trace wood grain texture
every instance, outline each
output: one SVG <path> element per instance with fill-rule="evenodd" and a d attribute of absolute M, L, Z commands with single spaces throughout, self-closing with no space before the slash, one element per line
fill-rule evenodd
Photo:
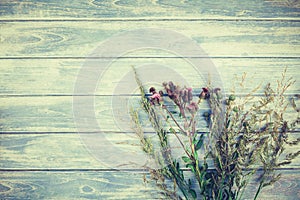
<path fill-rule="evenodd" d="M 1 190 L 0 195 L 0 199 L 160 199 L 164 197 L 159 195 L 159 191 L 153 182 L 146 183 L 143 181 L 144 177 L 149 178 L 149 174 L 134 172 L 81 172 L 79 171 L 71 172 L 13 172 L 1 171 L 0 176 L 1 180 L 0 185 Z M 300 181 L 299 171 L 282 171 L 283 175 L 282 179 L 277 183 L 269 187 L 263 189 L 258 199 L 261 200 L 269 199 L 280 200 L 294 200 L 300 198 L 299 189 L 300 191 Z M 245 193 L 243 199 L 252 199 L 258 183 L 253 182 L 249 185 L 249 189 Z"/>
<path fill-rule="evenodd" d="M 197 42 L 206 53 L 211 57 L 217 56 L 222 57 L 299 57 L 300 50 L 299 46 L 298 35 L 300 31 L 299 22 L 247 21 L 171 21 L 149 21 L 101 22 L 94 21 L 88 22 L 55 22 L 51 21 L 47 23 L 41 22 L 7 22 L 1 23 L 1 41 L 0 57 L 4 58 L 11 57 L 84 57 L 103 57 L 106 55 L 114 56 L 114 48 L 118 48 L 117 46 L 110 49 L 99 55 L 97 53 L 91 54 L 104 40 L 108 40 L 114 35 L 142 28 L 158 28 L 162 30 L 162 35 L 164 29 L 177 32 Z M 134 50 L 126 55 L 135 57 L 168 56 L 175 57 L 161 50 L 151 51 L 144 51 Z M 186 55 L 195 57 L 199 56 L 199 52 L 190 49 L 186 51 Z M 181 49 L 186 49 L 186 42 L 177 41 L 176 48 Z M 153 40 L 159 43 L 156 36 L 146 36 L 149 43 Z M 145 38 L 142 33 L 135 38 L 137 43 Z"/>
<path fill-rule="evenodd" d="M 143 0 L 134 1 L 128 0 L 118 0 L 114 1 L 104 0 L 85 0 L 73 1 L 67 0 L 63 2 L 56 0 L 49 2 L 31 0 L 24 2 L 17 1 L 3 0 L 0 5 L 0 13 L 1 19 L 51 19 L 62 19 L 71 18 L 69 19 L 88 18 L 96 19 L 119 18 L 126 21 L 126 18 L 144 18 L 148 19 L 157 18 L 175 18 L 180 19 L 185 18 L 208 19 L 215 18 L 220 19 L 233 18 L 237 19 L 242 18 L 273 18 L 277 19 L 298 17 L 300 5 L 298 1 L 288 0 L 273 0 L 259 1 L 261 0 L 249 1 L 245 0 L 239 1 L 229 1 L 225 3 L 221 0 L 212 1 L 206 0 L 199 1 L 197 0 L 184 1 L 158 0 L 149 1 Z"/>
<path fill-rule="evenodd" d="M 84 67 L 85 59 L 4 59 L 0 60 L 0 95 L 73 95 L 74 91 L 75 83 L 81 69 L 94 70 L 106 68 L 106 71 L 102 74 L 99 73 L 99 79 L 94 83 L 97 88 L 93 94 L 83 93 L 81 95 L 104 95 L 121 94 L 117 89 L 121 84 L 125 87 L 131 87 L 133 79 L 126 79 L 126 75 L 132 70 L 130 66 L 134 66 L 140 71 L 145 71 L 153 68 L 152 73 L 157 74 L 164 73 L 158 69 L 164 67 L 165 71 L 169 69 L 169 73 L 165 73 L 161 79 L 164 81 L 174 80 L 181 76 L 190 87 L 197 88 L 206 85 L 204 79 L 207 74 L 201 74 L 201 71 L 196 69 L 183 58 L 116 58 L 112 64 L 106 66 L 102 59 L 88 59 L 91 68 Z M 257 84 L 262 84 L 262 88 L 256 92 L 261 93 L 264 86 L 268 83 L 275 85 L 277 80 L 279 80 L 285 67 L 287 68 L 287 77 L 293 77 L 295 80 L 300 74 L 299 67 L 300 69 L 299 59 L 295 59 L 237 58 L 212 58 L 211 60 L 219 74 L 226 93 L 230 91 L 233 87 L 235 77 L 241 78 L 243 73 L 247 73 L 247 83 L 244 89 L 237 87 L 235 92 L 240 93 L 250 92 Z M 300 93 L 300 83 L 296 82 L 287 92 L 287 94 L 295 94 Z M 128 89 L 129 94 L 134 93 L 134 88 Z M 146 76 L 150 77 L 152 76 L 149 72 Z M 175 75 L 170 73 L 176 71 Z M 266 74 L 271 75 L 265 78 Z M 87 77 L 87 84 L 90 79 Z M 161 83 L 154 83 L 159 85 Z"/>
<path fill-rule="evenodd" d="M 127 132 L 131 130 L 130 125 L 130 108 L 140 109 L 139 101 L 140 97 L 118 96 L 100 96 L 94 97 L 94 106 L 84 102 L 78 103 L 74 106 L 72 96 L 61 97 L 53 96 L 47 96 L 45 97 L 37 96 L 35 97 L 9 97 L 1 98 L 1 103 L 0 108 L 1 112 L 0 127 L 1 132 L 70 132 L 74 132 L 81 131 L 86 132 L 103 131 L 120 132 L 124 131 Z M 201 114 L 206 111 L 209 111 L 209 107 L 206 103 L 202 103 L 199 107 L 198 125 L 200 130 L 205 131 L 207 124 Z M 296 119 L 297 113 L 290 106 L 286 112 L 285 117 L 289 120 Z M 149 131 L 150 125 L 149 123 L 145 123 L 146 131 Z M 259 97 L 248 103 L 250 107 L 253 103 L 258 100 Z M 296 99 L 296 104 L 299 106 L 300 101 Z M 146 118 L 146 113 L 140 117 Z M 83 97 L 83 102 L 87 98 Z M 76 105 L 78 109 L 73 109 Z M 171 106 L 170 109 L 176 111 Z M 76 125 L 80 127 L 77 130 Z M 95 124 L 93 121 L 95 119 Z"/>
<path fill-rule="evenodd" d="M 97 132 L 99 133 L 50 133 L 36 134 L 37 133 L 18 134 L 1 134 L 1 147 L 0 168 L 4 170 L 50 170 L 63 170 L 67 171 L 78 170 L 104 170 L 108 171 L 115 170 L 141 170 L 145 168 L 144 166 L 152 167 L 155 166 L 152 160 L 142 151 L 138 137 L 132 133 Z M 173 156 L 179 161 L 184 154 L 183 150 L 175 136 L 170 133 L 169 139 Z M 298 157 L 291 164 L 281 167 L 284 169 L 300 169 L 300 158 Z M 284 159 L 286 154 L 293 152 L 295 148 L 299 148 L 299 145 L 293 147 L 286 145 L 286 149 L 282 156 Z M 146 137 L 150 139 L 156 144 L 158 140 L 154 133 L 146 133 Z M 294 140 L 300 137 L 300 133 L 289 133 L 289 139 Z M 200 160 L 202 160 L 205 152 L 201 150 L 199 153 Z M 183 136 L 179 136 L 184 143 L 188 143 L 187 138 Z M 213 168 L 213 161 L 208 159 L 209 168 Z M 156 150 L 160 147 L 155 145 Z"/>
<path fill-rule="evenodd" d="M 137 174 L 125 172 L 82 172 L 78 171 L 72 172 L 3 172 L 2 170 L 1 175 L 0 189 L 1 187 L 0 198 L 3 199 L 159 199 L 160 196 L 155 189 L 157 189 L 151 184 L 143 184 L 143 174 Z"/>
<path fill-rule="evenodd" d="M 188 50 L 187 56 L 200 58 L 207 57 L 211 58 L 222 79 L 227 94 L 234 88 L 233 77 L 247 71 L 250 80 L 243 90 L 237 89 L 238 95 L 242 95 L 248 90 L 259 83 L 275 82 L 279 77 L 285 65 L 288 69 L 288 76 L 299 77 L 299 41 L 300 23 L 299 19 L 300 1 L 288 0 L 221 1 L 195 0 L 186 1 L 158 0 L 147 1 L 113 0 L 42 1 L 28 0 L 24 1 L 10 0 L 1 0 L 0 5 L 0 166 L 0 199 L 162 199 L 154 183 L 143 181 L 145 175 L 141 163 L 148 161 L 140 149 L 138 140 L 133 133 L 128 130 L 130 123 L 128 113 L 130 106 L 137 105 L 138 97 L 129 95 L 137 92 L 125 76 L 133 65 L 141 69 L 145 66 L 162 66 L 176 72 L 184 77 L 190 86 L 199 89 L 204 83 L 203 78 L 180 56 L 163 50 L 145 49 L 134 50 L 120 56 L 116 55 L 113 48 L 103 55 L 93 51 L 115 35 L 140 28 L 157 28 L 176 31 L 196 42 L 208 55 L 200 55 L 192 49 Z M 300 199 L 300 157 L 280 172 L 284 174 L 279 182 L 263 191 L 259 199 L 291 200 Z M 114 56 L 113 61 L 98 82 L 94 92 L 78 94 L 74 93 L 74 85 L 80 71 L 88 59 L 95 69 L 104 61 L 105 55 Z M 94 111 L 81 118 L 74 118 L 73 108 L 75 95 L 94 98 L 94 105 L 83 102 L 81 111 L 85 114 L 85 109 Z M 252 182 L 243 199 L 252 199 L 258 183 Z M 287 98 L 300 93 L 300 86 L 298 80 L 288 92 Z M 78 121 L 88 125 L 84 132 L 77 133 Z M 173 151 L 180 156 L 182 152 L 173 141 Z M 186 49 L 186 43 L 178 41 L 176 47 Z M 94 113 L 98 125 L 88 123 L 92 117 Z M 206 123 L 203 119 L 199 119 L 200 126 L 205 130 Z M 293 138 L 299 137 L 299 132 L 288 133 Z M 162 73 L 165 79 L 174 79 L 167 73 Z M 207 105 L 203 104 L 200 111 L 208 110 Z M 152 129 L 147 129 L 149 137 L 153 137 Z M 151 36 L 147 40 L 155 42 L 156 38 Z M 261 95 L 262 89 L 254 94 Z M 139 39 L 146 39 L 140 34 Z M 150 81 L 147 86 L 154 84 Z M 143 124 L 148 128 L 149 124 Z"/>

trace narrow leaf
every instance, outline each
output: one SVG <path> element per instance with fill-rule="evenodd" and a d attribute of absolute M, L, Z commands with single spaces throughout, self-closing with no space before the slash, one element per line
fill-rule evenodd
<path fill-rule="evenodd" d="M 201 134 L 199 139 L 195 147 L 195 149 L 196 151 L 200 149 L 201 148 L 203 144 L 204 138 L 203 136 L 205 135 Z"/>
<path fill-rule="evenodd" d="M 187 164 L 186 167 L 191 169 L 192 172 L 195 173 L 195 169 L 193 164 Z"/>
<path fill-rule="evenodd" d="M 182 156 L 182 160 L 186 163 L 190 163 L 191 162 L 190 158 L 186 156 Z"/>
<path fill-rule="evenodd" d="M 197 195 L 195 191 L 196 190 L 190 189 L 189 191 L 193 198 L 196 199 L 197 199 Z"/>

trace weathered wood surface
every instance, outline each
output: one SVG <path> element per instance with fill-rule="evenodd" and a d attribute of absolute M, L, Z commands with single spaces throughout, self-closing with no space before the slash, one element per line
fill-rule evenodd
<path fill-rule="evenodd" d="M 74 94 L 74 85 L 77 79 L 78 74 L 83 66 L 85 59 L 2 59 L 0 62 L 0 96 L 15 95 L 37 96 L 40 95 L 51 95 L 62 96 Z M 298 58 L 289 59 L 279 58 L 212 58 L 211 60 L 214 64 L 222 79 L 222 83 L 228 94 L 233 87 L 233 82 L 238 82 L 238 80 L 232 81 L 235 79 L 235 75 L 240 79 L 243 73 L 247 73 L 247 82 L 244 89 L 240 88 L 236 88 L 237 93 L 249 92 L 256 86 L 261 84 L 261 89 L 256 93 L 261 93 L 265 85 L 270 82 L 275 87 L 276 80 L 280 79 L 285 66 L 287 70 L 286 78 L 293 77 L 295 80 L 300 74 L 299 70 L 300 66 Z M 131 66 L 141 67 L 145 64 L 149 64 L 149 66 L 162 66 L 167 69 L 174 70 L 184 78 L 188 85 L 194 88 L 200 88 L 207 84 L 203 79 L 204 74 L 199 74 L 191 65 L 181 58 L 117 58 L 111 65 L 107 66 L 107 69 L 100 79 L 100 74 L 97 90 L 92 94 L 81 94 L 84 95 L 104 95 L 121 94 L 114 89 L 120 84 L 129 85 L 128 80 L 123 80 L 127 73 L 132 71 Z M 287 94 L 296 94 L 300 92 L 300 84 L 298 81 L 288 89 Z M 92 69 L 100 68 L 101 59 L 89 59 L 89 62 L 94 63 Z M 165 74 L 162 79 L 168 81 L 174 78 L 169 74 Z M 273 74 L 266 79 L 266 74 Z M 5 105 L 5 98 L 2 105 Z"/>
<path fill-rule="evenodd" d="M 121 172 L 113 171 L 49 171 L 30 171 L 26 172 L 22 171 L 12 171 L 0 172 L 1 183 L 0 184 L 0 195 L 2 199 L 163 199 L 163 196 L 160 195 L 155 185 L 150 182 L 144 182 L 144 177 L 149 180 L 149 177 L 142 172 L 126 171 L 128 172 L 120 171 Z M 297 171 L 280 171 L 284 174 L 280 181 L 269 187 L 264 188 L 258 199 L 263 200 L 269 199 L 276 200 L 294 200 L 300 198 L 299 189 L 300 191 L 300 173 Z M 253 198 L 257 184 L 253 181 L 249 186 L 248 190 L 246 191 L 243 199 L 253 199 Z"/>
<path fill-rule="evenodd" d="M 48 22 L 1 22 L 1 42 L 0 57 L 82 57 L 84 58 L 90 55 L 94 49 L 100 45 L 104 40 L 108 40 L 111 36 L 140 28 L 155 28 L 171 30 L 175 31 L 188 37 L 197 42 L 209 56 L 234 57 L 298 57 L 300 51 L 298 37 L 300 22 L 264 21 L 169 21 L 129 21 L 121 22 L 117 21 L 99 22 L 95 21 L 87 22 L 76 21 L 76 22 L 63 21 L 61 22 Z M 131 55 L 135 57 L 139 56 L 143 57 L 156 56 L 176 56 L 156 51 L 152 52 L 134 51 Z M 176 45 L 178 49 L 185 49 L 187 43 L 178 41 Z M 202 56 L 192 50 L 186 53 L 190 56 Z M 156 40 L 156 35 L 147 37 L 148 41 Z M 114 55 L 113 52 L 104 52 L 109 55 Z M 138 41 L 145 37 L 141 34 Z M 102 56 L 96 54 L 91 57 L 97 57 Z"/>
<path fill-rule="evenodd" d="M 262 1 L 258 0 L 250 1 L 245 0 L 239 1 L 229 1 L 225 3 L 221 0 L 212 1 L 206 0 L 199 1 L 195 0 L 183 1 L 161 0 L 146 1 L 144 0 L 135 1 L 123 0 L 112 1 L 104 0 L 80 0 L 76 1 L 66 0 L 62 2 L 58 0 L 51 1 L 51 3 L 39 1 L 29 0 L 25 2 L 21 2 L 14 0 L 2 0 L 0 5 L 0 15 L 1 19 L 13 20 L 14 19 L 56 19 L 63 20 L 67 18 L 77 20 L 81 18 L 101 19 L 114 18 L 126 21 L 130 18 L 139 18 L 154 19 L 158 18 L 183 20 L 184 18 L 209 19 L 214 18 L 223 20 L 229 18 L 245 18 L 249 19 L 256 18 L 273 18 L 277 19 L 298 17 L 300 5 L 299 1 L 289 0 L 270 0 Z"/>
<path fill-rule="evenodd" d="M 39 96 L 35 97 L 24 97 L 2 97 L 0 106 L 1 112 L 0 130 L 2 133 L 9 132 L 18 132 L 22 133 L 31 132 L 77 132 L 76 123 L 85 120 L 94 118 L 99 122 L 96 124 L 85 122 L 88 124 L 84 130 L 86 132 L 93 132 L 101 130 L 106 132 L 115 131 L 120 132 L 124 131 L 126 132 L 131 131 L 130 126 L 130 108 L 141 109 L 141 107 L 139 103 L 140 97 L 114 96 L 98 96 L 94 98 L 94 106 L 83 103 L 77 105 L 82 108 L 75 111 L 74 108 L 73 96 L 68 96 L 64 97 L 50 96 L 43 97 Z M 198 126 L 200 130 L 205 131 L 207 124 L 202 114 L 210 109 L 204 103 L 200 105 L 200 109 L 197 115 L 199 118 Z M 293 108 L 289 107 L 284 116 L 286 120 L 296 120 L 296 112 Z M 87 116 L 78 114 L 76 115 L 77 111 L 85 113 L 86 109 L 91 110 L 92 114 Z M 248 103 L 251 105 L 260 97 L 257 98 Z M 147 117 L 143 114 L 143 120 L 147 122 Z M 295 100 L 298 105 L 300 100 Z M 146 131 L 150 131 L 148 125 Z"/>
<path fill-rule="evenodd" d="M 139 173 L 125 172 L 97 172 L 89 171 L 91 172 L 77 171 L 61 171 L 23 172 L 22 171 L 18 172 L 13 171 L 11 172 L 0 172 L 1 183 L 0 184 L 0 193 L 1 199 L 79 199 L 159 199 L 160 196 L 153 185 L 143 183 L 143 174 Z"/>
<path fill-rule="evenodd" d="M 169 0 L 149 1 L 89 1 L 85 0 L 71 1 L 17 1 L 1 0 L 0 5 L 0 178 L 0 199 L 159 199 L 158 189 L 152 184 L 144 184 L 142 169 L 124 159 L 132 155 L 136 160 L 144 157 L 139 148 L 138 141 L 131 133 L 119 128 L 128 122 L 127 115 L 123 115 L 123 105 L 112 105 L 112 99 L 122 100 L 121 102 L 133 103 L 126 95 L 118 97 L 115 89 L 120 83 L 126 85 L 122 80 L 132 65 L 139 67 L 150 63 L 155 66 L 166 66 L 185 77 L 191 87 L 201 88 L 203 77 L 195 76 L 195 71 L 179 56 L 165 51 L 153 50 L 137 50 L 116 58 L 99 82 L 94 94 L 86 93 L 80 95 L 95 95 L 95 114 L 107 144 L 103 146 L 107 151 L 98 151 L 107 154 L 99 159 L 84 140 L 87 135 L 92 138 L 100 133 L 98 127 L 90 127 L 90 133 L 77 133 L 73 112 L 74 85 L 79 71 L 87 59 L 102 63 L 104 55 L 91 54 L 93 50 L 114 35 L 140 28 L 157 28 L 173 30 L 186 36 L 197 42 L 208 55 L 199 55 L 192 51 L 187 52 L 190 57 L 210 57 L 220 74 L 227 94 L 232 88 L 232 77 L 247 72 L 251 78 L 244 90 L 236 90 L 241 95 L 255 85 L 274 81 L 279 78 L 285 66 L 288 70 L 288 76 L 292 75 L 297 81 L 288 92 L 288 98 L 299 93 L 299 59 L 300 55 L 299 40 L 299 18 L 300 6 L 299 1 L 288 0 L 222 1 L 173 1 Z M 263 192 L 260 199 L 300 199 L 299 158 L 283 171 L 283 179 Z M 130 170 L 117 172 L 111 169 L 111 162 L 105 158 L 120 159 L 113 168 Z M 244 199 L 253 199 L 253 192 L 257 185 L 253 182 Z M 177 46 L 184 49 L 185 43 L 178 42 Z M 110 148 L 117 148 L 119 154 L 114 153 Z M 262 90 L 258 90 L 255 95 L 261 95 Z M 296 137 L 299 133 L 289 133 Z M 200 120 L 204 127 L 206 122 Z M 114 55 L 112 51 L 106 55 Z M 208 109 L 203 105 L 202 110 Z"/>
<path fill-rule="evenodd" d="M 112 132 L 108 133 L 102 132 L 96 133 L 56 133 L 12 134 L 1 134 L 1 150 L 0 165 L 1 169 L 12 170 L 41 170 L 45 169 L 50 170 L 111 170 L 115 169 L 124 170 L 128 169 L 139 170 L 144 169 L 143 165 L 152 166 L 150 160 L 142 150 L 137 136 L 132 133 L 116 133 Z M 178 141 L 173 134 L 168 136 L 171 142 L 171 146 L 174 157 L 179 158 L 184 154 Z M 281 167 L 284 169 L 299 169 L 300 162 L 300 158 L 296 158 L 291 164 Z M 153 141 L 158 141 L 157 137 L 152 132 L 145 135 Z M 289 133 L 289 139 L 294 140 L 300 136 L 300 133 Z M 287 145 L 285 152 L 282 158 L 288 153 L 292 152 L 295 146 L 291 147 Z M 202 159 L 204 151 L 199 151 L 199 158 Z M 181 135 L 181 140 L 187 142 L 187 138 Z M 211 169 L 213 163 L 209 160 L 209 166 Z M 92 140 L 97 141 L 96 145 L 91 143 Z"/>

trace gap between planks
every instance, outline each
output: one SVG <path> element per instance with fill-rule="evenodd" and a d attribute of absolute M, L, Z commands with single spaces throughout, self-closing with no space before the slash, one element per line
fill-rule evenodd
<path fill-rule="evenodd" d="M 35 131 L 37 132 L 29 131 L 2 131 L 1 130 L 0 135 L 20 135 L 24 134 L 37 135 L 49 135 L 53 134 L 57 135 L 72 134 L 112 134 L 134 134 L 134 132 L 126 131 L 120 131 L 114 130 L 112 131 L 104 130 L 100 132 L 98 131 L 87 131 L 83 132 L 77 131 L 64 131 L 60 132 L 56 131 L 50 132 L 52 131 Z M 290 134 L 296 134 L 300 133 L 300 129 L 296 129 L 288 132 Z M 145 131 L 142 133 L 151 135 L 152 134 L 157 134 L 154 132 L 149 131 Z M 196 133 L 201 134 L 206 134 L 210 131 L 199 131 Z M 170 131 L 169 133 L 171 134 Z"/>
<path fill-rule="evenodd" d="M 1 94 L 0 92 L 0 98 L 15 97 L 76 97 L 74 96 L 83 97 L 92 97 L 90 96 L 99 97 L 139 97 L 142 95 L 136 94 Z M 294 93 L 288 93 L 283 96 L 288 97 L 290 97 L 289 98 L 298 96 L 300 94 Z M 265 96 L 264 93 L 256 93 L 251 95 L 254 97 L 261 97 Z M 248 95 L 248 93 L 234 93 L 239 97 L 244 97 Z M 196 97 L 200 96 L 195 94 L 192 96 Z M 151 96 L 150 94 L 146 94 L 146 96 Z M 224 94 L 224 95 L 228 95 L 229 93 L 228 94 Z M 163 95 L 166 96 L 168 95 Z"/>
<path fill-rule="evenodd" d="M 77 168 L 70 168 L 66 169 L 61 168 L 57 169 L 53 168 L 49 169 L 45 168 L 46 169 L 36 169 L 32 168 L 22 169 L 12 169 L 6 168 L 8 169 L 2 168 L 0 169 L 0 173 L 3 172 L 51 172 L 55 173 L 60 172 L 62 173 L 67 172 L 128 172 L 145 173 L 149 173 L 149 169 L 143 168 L 131 168 L 125 169 L 127 168 L 117 169 L 102 168 L 97 169 L 81 168 L 75 169 Z M 300 168 L 294 167 L 283 167 L 281 168 L 276 168 L 273 170 L 278 172 L 282 171 L 299 171 L 300 173 Z M 181 168 L 182 170 L 187 172 L 191 172 L 192 171 L 188 168 Z M 215 169 L 209 167 L 207 171 L 215 171 Z M 256 170 L 259 172 L 263 171 L 263 168 L 260 168 Z M 251 168 L 248 170 L 252 170 L 255 168 Z M 242 171 L 245 171 L 243 168 Z"/>
<path fill-rule="evenodd" d="M 153 56 L 149 55 L 151 56 L 130 56 L 114 57 L 100 56 L 85 56 L 87 57 L 79 56 L 74 57 L 72 56 L 0 56 L 0 60 L 24 60 L 28 59 L 28 60 L 32 59 L 37 60 L 80 60 L 85 59 L 83 60 L 103 59 L 119 59 L 117 60 L 125 59 L 151 59 L 155 58 L 160 59 L 160 58 L 165 59 L 185 59 L 190 58 L 205 59 L 209 58 L 210 59 L 300 59 L 300 56 L 229 56 L 186 56 L 182 57 L 174 56 Z"/>
<path fill-rule="evenodd" d="M 26 18 L 10 18 L 8 19 L 4 18 L 0 18 L 0 22 L 74 22 L 78 21 L 83 22 L 90 22 L 94 21 L 107 22 L 113 21 L 111 22 L 132 22 L 155 21 L 159 22 L 166 21 L 247 21 L 251 22 L 264 21 L 286 22 L 300 22 L 300 18 L 292 18 L 294 17 L 286 18 L 283 17 L 279 18 L 260 18 L 238 17 L 227 17 L 217 18 L 219 17 L 211 18 L 158 18 L 150 18 L 146 17 L 148 18 Z"/>

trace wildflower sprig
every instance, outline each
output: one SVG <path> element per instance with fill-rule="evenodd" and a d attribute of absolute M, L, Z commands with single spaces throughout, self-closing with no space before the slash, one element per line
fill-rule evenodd
<path fill-rule="evenodd" d="M 174 199 L 241 199 L 250 181 L 253 181 L 254 174 L 261 173 L 257 180 L 258 186 L 253 198 L 257 198 L 263 188 L 279 180 L 281 175 L 276 172 L 277 168 L 289 164 L 299 155 L 300 151 L 290 153 L 284 158 L 282 157 L 286 145 L 298 145 L 300 138 L 290 142 L 287 132 L 296 128 L 299 122 L 299 116 L 294 120 L 288 121 L 285 116 L 287 109 L 291 104 L 296 113 L 300 113 L 294 99 L 288 101 L 284 95 L 286 91 L 293 83 L 292 79 L 285 80 L 285 70 L 281 79 L 277 83 L 275 91 L 269 83 L 265 89 L 264 95 L 251 105 L 251 101 L 255 98 L 253 94 L 260 88 L 255 88 L 242 98 L 237 96 L 233 93 L 226 97 L 219 88 L 203 87 L 199 95 L 194 95 L 191 87 L 179 87 L 171 81 L 162 83 L 163 89 L 157 92 L 153 86 L 148 90 L 151 95 L 148 99 L 145 90 L 134 68 L 136 80 L 141 94 L 141 105 L 158 137 L 160 151 L 155 151 L 154 142 L 144 136 L 138 112 L 133 109 L 132 116 L 134 130 L 140 139 L 143 151 L 155 159 L 161 169 L 150 169 L 151 176 L 163 191 L 164 196 Z M 183 151 L 183 156 L 178 160 L 172 151 L 169 136 L 174 135 Z M 206 134 L 197 132 L 199 116 L 203 116 L 209 126 L 209 130 Z M 210 112 L 199 113 L 199 105 L 206 100 L 210 106 Z M 181 164 L 192 172 L 192 176 L 185 177 Z M 163 181 L 167 179 L 174 182 L 173 190 Z M 170 110 L 170 102 L 177 108 L 178 112 Z M 209 169 L 207 160 L 212 160 L 213 166 Z M 243 75 L 240 85 L 244 85 L 245 75 Z M 194 96 L 198 96 L 196 102 Z"/>

